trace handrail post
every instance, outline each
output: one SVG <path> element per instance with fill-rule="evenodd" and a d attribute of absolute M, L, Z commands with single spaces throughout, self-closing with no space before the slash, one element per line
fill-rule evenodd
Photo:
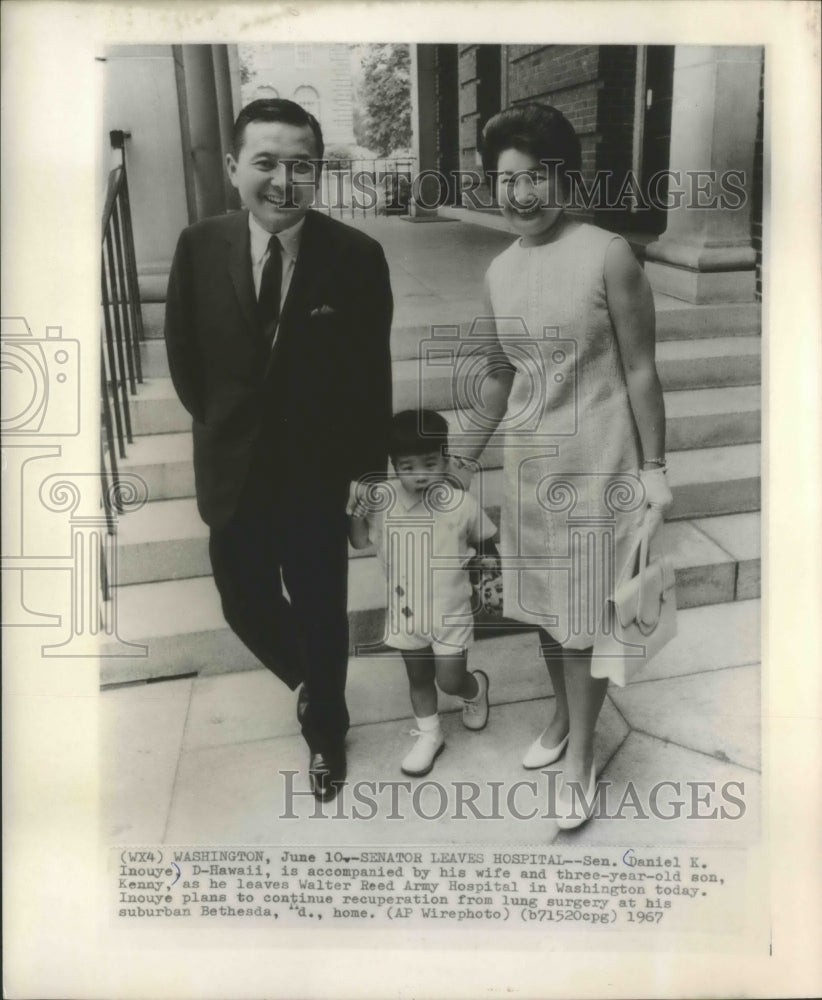
<path fill-rule="evenodd" d="M 130 136 L 129 132 L 117 129 L 109 132 L 111 148 L 120 152 L 120 163 L 110 171 L 102 222 L 101 247 L 101 301 L 102 311 L 100 364 L 101 368 L 101 482 L 103 486 L 104 519 L 109 537 L 113 535 L 116 513 L 122 513 L 119 501 L 123 477 L 118 468 L 118 460 L 126 457 L 125 442 L 133 442 L 129 394 L 136 394 L 137 384 L 143 382 L 140 349 L 144 332 L 127 177 L 125 142 Z M 99 577 L 103 600 L 108 601 L 111 596 L 111 585 L 117 581 L 109 572 L 105 544 L 99 547 L 100 560 Z"/>

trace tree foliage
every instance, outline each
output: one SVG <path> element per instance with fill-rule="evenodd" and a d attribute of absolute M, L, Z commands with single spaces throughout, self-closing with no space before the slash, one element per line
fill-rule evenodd
<path fill-rule="evenodd" d="M 368 46 L 363 61 L 363 74 L 361 92 L 363 111 L 361 120 L 357 120 L 358 142 L 377 151 L 380 156 L 386 156 L 394 149 L 410 147 L 412 137 L 410 89 L 410 51 L 408 45 L 396 44 L 377 44 Z"/>
<path fill-rule="evenodd" d="M 242 86 L 246 86 L 250 83 L 256 72 L 254 61 L 253 46 L 238 46 L 238 51 L 240 82 Z"/>

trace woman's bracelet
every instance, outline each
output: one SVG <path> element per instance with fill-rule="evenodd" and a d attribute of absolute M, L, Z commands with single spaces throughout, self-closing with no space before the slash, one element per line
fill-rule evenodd
<path fill-rule="evenodd" d="M 650 459 L 645 459 L 643 463 L 643 471 L 646 466 L 653 466 L 665 471 L 667 468 L 667 461 L 663 458 L 654 458 Z"/>

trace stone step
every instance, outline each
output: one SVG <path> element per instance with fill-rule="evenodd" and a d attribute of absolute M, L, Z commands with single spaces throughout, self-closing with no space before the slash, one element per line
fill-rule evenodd
<path fill-rule="evenodd" d="M 229 630 L 222 616 L 219 598 L 211 577 L 205 577 L 120 587 L 116 590 L 117 633 L 124 641 L 144 643 L 148 648 L 145 657 L 111 656 L 102 660 L 101 681 L 105 684 L 169 677 L 187 673 L 216 674 L 258 668 L 258 661 Z M 677 564 L 677 600 L 680 610 L 679 634 L 687 637 L 686 625 L 689 608 L 725 609 L 714 627 L 716 637 L 724 634 L 739 605 L 752 604 L 753 594 L 736 594 L 736 564 L 732 556 L 712 543 L 696 525 L 666 525 L 666 538 Z M 364 607 L 379 589 L 379 581 L 370 587 L 363 578 L 376 569 L 366 561 L 352 563 L 352 571 L 363 565 L 362 579 L 352 578 L 350 613 L 352 649 L 377 643 L 382 635 L 383 613 L 377 608 Z M 500 658 L 500 651 L 534 640 L 525 630 L 517 629 L 478 639 L 471 655 L 474 666 L 494 649 L 493 660 Z M 376 645 L 377 652 L 360 660 L 376 668 L 385 664 L 392 656 L 380 655 Z M 521 697 L 542 696 L 525 689 Z M 507 653 L 499 662 L 507 662 Z"/>
<path fill-rule="evenodd" d="M 663 297 L 664 302 L 657 301 L 656 339 L 658 344 L 671 341 L 711 339 L 733 337 L 758 337 L 761 330 L 760 307 L 758 303 L 731 305 L 689 306 L 678 300 Z M 432 339 L 432 328 L 452 327 L 453 331 L 446 334 L 458 340 L 471 342 L 469 332 L 474 318 L 478 316 L 476 300 L 438 300 L 428 307 L 422 298 L 415 297 L 397 305 L 392 332 L 392 355 L 397 361 L 423 357 L 425 343 Z M 439 328 L 437 332 L 437 340 L 447 332 Z M 431 318 L 426 322 L 425 312 L 431 312 Z"/>
<path fill-rule="evenodd" d="M 669 455 L 669 479 L 675 500 L 670 517 L 676 519 L 758 510 L 760 503 L 760 446 L 755 443 L 672 451 Z M 186 433 L 139 436 L 129 448 L 128 457 L 120 463 L 122 470 L 142 476 L 152 501 L 194 496 L 191 435 Z M 477 478 L 475 490 L 490 513 L 500 504 L 502 484 L 501 469 L 492 465 L 499 461 L 500 449 L 492 449 L 485 459 L 486 466 Z"/>
<path fill-rule="evenodd" d="M 760 596 L 761 586 L 761 565 L 762 531 L 760 513 L 747 514 L 730 514 L 714 517 L 702 518 L 696 522 L 700 531 L 721 547 L 723 551 L 733 555 L 737 563 L 735 593 L 736 600 L 743 600 Z"/>
<path fill-rule="evenodd" d="M 120 519 L 117 529 L 117 582 L 120 586 L 209 575 L 211 571 L 208 553 L 209 530 L 199 516 L 195 499 L 184 498 L 171 500 L 156 501 Z"/>
<path fill-rule="evenodd" d="M 145 297 L 142 302 L 142 313 L 144 333 L 146 338 L 151 340 L 162 339 L 164 335 L 165 301 L 146 300 Z"/>
<path fill-rule="evenodd" d="M 688 595 L 683 606 L 759 595 L 760 515 L 756 512 L 666 523 L 664 530 L 664 543 L 675 559 L 683 592 Z M 118 530 L 118 585 L 123 586 L 207 576 L 211 573 L 208 551 L 208 529 L 199 518 L 194 500 L 183 499 L 152 503 L 123 519 Z M 371 551 L 350 549 L 352 606 L 361 612 L 384 606 L 382 575 Z"/>
<path fill-rule="evenodd" d="M 660 342 L 657 347 L 657 365 L 663 388 L 667 391 L 759 384 L 761 377 L 761 338 L 753 336 L 722 337 Z M 452 395 L 453 373 L 450 368 L 431 368 L 414 355 L 407 357 L 392 346 L 396 399 L 402 403 L 397 409 L 416 405 L 420 380 L 424 376 L 427 393 L 445 400 Z M 164 344 L 161 339 L 144 341 L 141 346 L 143 372 L 146 383 L 139 388 L 138 399 L 154 381 L 168 379 L 168 367 Z M 460 342 L 454 341 L 455 350 Z M 170 427 L 162 432 L 172 431 Z"/>
<path fill-rule="evenodd" d="M 722 337 L 663 341 L 657 344 L 656 357 L 658 373 L 663 386 L 667 390 L 706 388 L 759 384 L 761 380 L 761 338 L 757 336 Z"/>
<path fill-rule="evenodd" d="M 161 337 L 145 339 L 140 345 L 141 360 L 143 375 L 146 379 L 168 378 L 169 373 L 166 350 L 164 341 Z"/>
<path fill-rule="evenodd" d="M 194 497 L 152 502 L 119 520 L 117 532 L 118 560 L 118 584 L 124 585 L 171 580 L 207 575 L 211 573 L 208 551 L 209 529 L 200 518 Z M 373 559 L 373 550 L 349 548 L 349 558 L 354 559 Z"/>
<path fill-rule="evenodd" d="M 687 448 L 747 443 L 759 440 L 761 419 L 759 386 L 737 386 L 717 389 L 681 390 L 666 393 L 667 428 L 667 445 L 670 452 Z M 190 427 L 190 417 L 179 402 L 170 379 L 147 379 L 131 402 L 132 425 L 137 436 L 186 432 Z M 455 434 L 451 445 L 458 451 L 460 426 L 465 426 L 465 419 L 459 420 L 454 412 L 448 412 L 453 401 L 449 396 L 450 384 L 448 380 L 427 379 L 423 393 L 418 389 L 418 372 L 413 362 L 395 363 L 394 406 L 396 411 L 423 405 L 446 412 Z M 499 442 L 496 436 L 488 447 L 497 447 Z"/>
<path fill-rule="evenodd" d="M 705 389 L 670 391 L 665 394 L 666 416 L 666 445 L 668 453 L 690 449 L 751 443 L 761 440 L 761 395 L 759 386 L 733 386 L 720 389 Z M 407 380 L 397 380 L 397 368 L 406 363 L 399 363 L 395 368 L 394 409 L 399 410 L 421 406 L 440 411 L 448 418 L 451 429 L 450 446 L 457 454 L 478 428 L 469 411 L 454 411 L 450 383 L 428 379 L 420 390 L 416 372 L 409 373 Z M 484 452 L 483 464 L 494 468 L 502 464 L 503 434 L 493 434 Z"/>
<path fill-rule="evenodd" d="M 702 448 L 759 442 L 761 438 L 761 393 L 759 385 L 676 391 L 665 392 L 666 424 L 666 450 L 670 453 L 696 448 Z"/>
<path fill-rule="evenodd" d="M 121 586 L 210 575 L 211 571 L 208 555 L 208 529 L 198 515 L 196 502 L 192 497 L 181 499 L 156 501 L 123 518 L 118 525 L 118 582 Z M 704 541 L 695 536 L 689 526 L 693 524 L 716 545 L 732 556 L 737 568 L 738 587 L 748 596 L 759 588 L 759 513 L 753 512 L 700 519 L 693 522 L 673 521 L 666 525 L 666 537 L 675 551 L 683 551 L 680 573 L 692 565 L 699 565 L 705 550 Z M 352 567 L 352 573 L 367 587 L 379 586 L 379 573 L 375 568 Z M 352 560 L 374 563 L 371 550 L 350 548 L 349 555 Z M 489 510 L 492 517 L 498 525 L 499 507 Z M 723 578 L 717 582 L 721 588 L 727 589 L 728 581 Z M 702 547 L 694 549 L 693 542 L 702 541 Z"/>
<path fill-rule="evenodd" d="M 135 436 L 141 436 L 186 432 L 191 428 L 191 417 L 180 403 L 170 378 L 144 375 L 144 380 L 135 396 L 130 397 L 130 410 L 132 425 Z"/>
<path fill-rule="evenodd" d="M 759 344 L 756 338 L 740 337 L 742 350 L 726 351 L 723 345 L 721 354 L 709 349 L 703 354 L 696 354 L 692 346 L 707 344 L 714 349 L 719 341 L 672 341 L 668 344 L 660 344 L 657 353 L 660 379 L 666 392 L 681 392 L 748 388 L 760 381 L 760 363 Z M 431 365 L 418 358 L 394 362 L 394 410 L 405 410 L 424 406 L 434 410 L 447 410 L 470 405 L 470 388 L 460 378 L 460 368 L 470 376 L 475 372 L 469 356 L 455 366 Z M 706 396 L 699 397 L 710 407 L 715 407 L 720 396 Z M 736 345 L 733 338 L 723 338 L 722 344 Z M 736 399 L 749 398 L 744 394 L 737 394 Z M 459 346 L 455 340 L 453 344 L 455 352 Z M 686 353 L 681 347 L 691 348 Z M 445 341 L 446 350 L 450 342 Z"/>
<path fill-rule="evenodd" d="M 668 478 L 674 497 L 674 503 L 667 516 L 670 520 L 759 511 L 761 501 L 761 449 L 758 443 L 710 448 L 703 448 L 671 453 L 668 459 Z"/>
<path fill-rule="evenodd" d="M 761 308 L 759 303 L 718 304 L 692 305 L 664 294 L 654 293 L 658 341 L 734 336 L 760 335 L 761 329 Z M 430 338 L 432 326 L 459 326 L 466 335 L 480 307 L 480 296 L 461 295 L 445 298 L 436 295 L 406 294 L 400 286 L 395 290 L 395 314 L 392 335 L 392 351 L 397 358 L 419 357 L 419 341 Z M 157 278 L 149 300 L 144 299 L 142 305 L 144 330 L 148 338 L 161 338 L 165 311 L 164 288 L 160 291 Z"/>
<path fill-rule="evenodd" d="M 680 389 L 757 384 L 761 379 L 761 338 L 757 336 L 722 336 L 683 340 L 667 340 L 658 342 L 656 356 L 660 378 L 665 389 Z M 397 336 L 392 339 L 395 379 L 401 386 L 422 384 L 445 385 L 449 391 L 455 375 L 455 368 L 430 365 L 425 359 L 430 357 L 429 347 L 421 341 L 416 342 L 415 353 L 409 353 L 397 344 Z M 435 343 L 438 350 L 445 348 L 463 352 L 458 357 L 465 358 L 465 340 L 438 336 Z"/>
<path fill-rule="evenodd" d="M 144 325 L 145 321 L 146 306 L 158 305 L 164 309 L 166 298 L 171 261 L 166 263 L 152 265 L 145 267 L 141 267 L 138 276 L 138 285 L 144 313 Z"/>
<path fill-rule="evenodd" d="M 703 520 L 669 522 L 664 525 L 661 539 L 652 547 L 652 551 L 662 550 L 671 556 L 676 567 L 678 608 L 687 608 L 720 603 L 759 596 L 760 515 L 756 512 L 744 515 L 730 515 L 738 519 L 734 526 L 713 525 L 713 532 L 726 538 L 726 545 L 719 544 L 702 529 Z M 386 605 L 386 582 L 376 558 L 371 557 L 350 562 L 349 578 L 352 642 L 356 644 L 374 644 L 382 641 L 384 624 L 382 612 Z M 718 522 L 726 518 L 712 518 L 707 521 Z"/>
<path fill-rule="evenodd" d="M 118 528 L 118 577 L 120 585 L 186 578 L 210 574 L 207 548 L 208 530 L 200 519 L 194 497 L 154 501 L 121 519 Z M 734 534 L 734 514 L 699 520 L 699 527 L 718 544 L 733 552 L 740 548 L 751 533 L 752 518 L 759 518 L 758 513 L 739 514 L 739 527 Z M 352 559 L 365 559 L 371 556 L 370 550 L 359 550 L 351 548 L 349 554 Z M 488 507 L 490 515 L 498 526 L 499 506 Z M 758 559 L 758 535 L 751 559 Z M 714 535 L 714 522 L 723 533 Z"/>

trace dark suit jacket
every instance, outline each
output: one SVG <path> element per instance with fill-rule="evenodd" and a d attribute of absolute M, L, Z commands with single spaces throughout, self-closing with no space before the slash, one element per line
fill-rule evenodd
<path fill-rule="evenodd" d="M 165 334 L 171 376 L 181 401 L 193 418 L 194 460 L 198 506 L 202 519 L 213 528 L 225 524 L 234 512 L 249 478 L 264 475 L 313 482 L 318 490 L 341 490 L 349 480 L 385 469 L 391 406 L 390 328 L 393 308 L 387 265 L 381 246 L 367 235 L 312 210 L 306 214 L 298 256 L 273 351 L 264 342 L 257 325 L 247 211 L 200 221 L 181 232 L 171 271 L 167 296 Z"/>

